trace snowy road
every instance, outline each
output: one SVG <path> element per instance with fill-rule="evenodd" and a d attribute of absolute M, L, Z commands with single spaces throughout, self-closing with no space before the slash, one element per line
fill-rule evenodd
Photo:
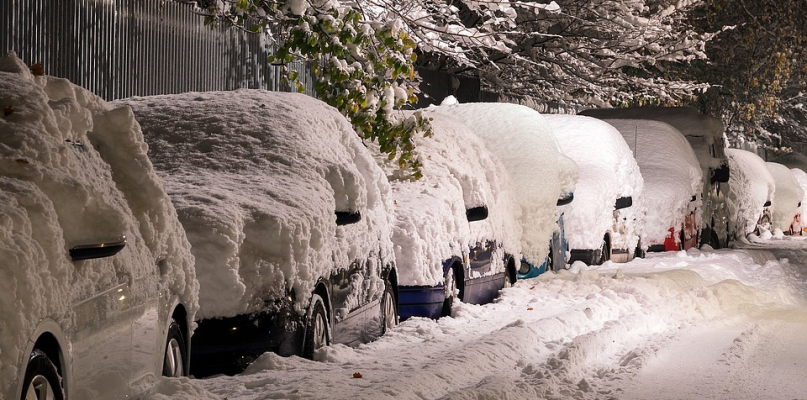
<path fill-rule="evenodd" d="M 437 321 L 417 319 L 407 321 L 379 340 L 356 349 L 335 345 L 318 353 L 318 362 L 265 354 L 242 375 L 198 380 L 162 380 L 149 399 L 434 399 L 693 399 L 807 399 L 807 308 L 807 240 L 773 240 L 740 250 L 699 251 L 659 254 L 625 264 L 607 264 L 595 269 L 575 264 L 569 272 L 519 282 L 515 287 L 504 290 L 498 302 L 484 306 L 458 304 L 452 317 Z"/>

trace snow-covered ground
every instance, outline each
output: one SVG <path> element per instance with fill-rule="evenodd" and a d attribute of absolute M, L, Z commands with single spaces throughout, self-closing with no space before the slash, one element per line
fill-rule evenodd
<path fill-rule="evenodd" d="M 503 291 L 498 302 L 482 306 L 455 304 L 453 317 L 434 320 L 414 318 L 403 323 L 377 341 L 354 349 L 339 345 L 320 350 L 319 362 L 266 354 L 238 377 L 221 376 L 202 380 L 165 378 L 152 392 L 150 399 L 494 399 L 533 399 L 537 398 L 616 399 L 803 399 L 807 397 L 807 382 L 802 378 L 807 362 L 807 312 L 807 264 L 801 263 L 807 253 L 807 239 L 787 238 L 740 244 L 742 249 L 706 250 L 656 254 L 624 264 L 607 263 L 595 268 L 576 263 L 569 270 L 522 281 Z"/>

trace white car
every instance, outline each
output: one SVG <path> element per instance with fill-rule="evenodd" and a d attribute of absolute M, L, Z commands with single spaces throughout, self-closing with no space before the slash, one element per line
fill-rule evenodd
<path fill-rule="evenodd" d="M 433 318 L 450 315 L 454 299 L 458 298 L 465 303 L 485 304 L 495 299 L 501 289 L 515 282 L 517 263 L 521 250 L 521 230 L 517 220 L 519 209 L 514 198 L 514 188 L 509 176 L 499 160 L 491 154 L 479 138 L 465 125 L 449 116 L 427 111 L 423 115 L 431 120 L 434 136 L 416 139 L 416 153 L 422 164 L 422 177 L 418 180 L 409 179 L 383 154 L 376 152 L 377 158 L 390 177 L 394 202 L 394 218 L 393 239 L 399 275 L 400 317 L 404 319 L 415 316 Z"/>
<path fill-rule="evenodd" d="M 569 205 L 565 216 L 566 233 L 571 255 L 570 262 L 581 261 L 589 265 L 601 264 L 606 261 L 627 262 L 634 257 L 639 241 L 639 227 L 641 227 L 644 213 L 641 199 L 644 182 L 633 154 L 618 130 L 611 125 L 598 119 L 579 115 L 545 115 L 564 153 L 576 162 L 580 170 L 580 177 L 575 190 L 575 200 Z"/>
<path fill-rule="evenodd" d="M 522 232 L 522 250 L 523 254 L 518 273 L 520 279 L 533 277 L 550 269 L 557 271 L 566 268 L 567 254 L 564 231 L 564 205 L 573 200 L 578 171 L 576 164 L 562 152 L 545 118 L 539 112 L 522 105 L 502 103 L 471 103 L 457 104 L 455 99 L 448 97 L 440 107 L 429 108 L 435 112 L 452 116 L 468 125 L 502 163 L 514 182 L 514 195 L 521 209 L 518 219 Z"/>
<path fill-rule="evenodd" d="M 97 96 L 63 79 L 31 75 L 27 66 L 12 54 L 0 59 L 0 103 L 5 109 L 0 124 L 0 269 L 0 399 L 130 399 L 141 395 L 164 375 L 174 377 L 188 374 L 190 334 L 197 307 L 198 286 L 189 245 L 174 209 L 152 167 L 136 122 L 129 109 L 112 107 Z"/>
<path fill-rule="evenodd" d="M 646 212 L 644 223 L 641 230 L 641 248 L 650 251 L 667 251 L 684 250 L 698 246 L 698 221 L 701 216 L 702 171 L 691 145 L 677 129 L 666 123 L 652 120 L 632 119 L 603 119 L 607 122 L 617 128 L 631 149 L 642 174 L 644 185 L 642 196 Z"/>
<path fill-rule="evenodd" d="M 729 228 L 731 232 L 735 232 L 734 236 L 745 236 L 755 232 L 759 233 L 760 229 L 771 230 L 772 215 L 771 207 L 775 194 L 775 180 L 763 159 L 754 153 L 739 149 L 727 149 L 727 153 L 730 164 L 731 174 L 729 182 L 730 191 L 728 195 L 728 204 L 730 213 Z"/>
<path fill-rule="evenodd" d="M 374 339 L 397 322 L 397 280 L 391 236 L 391 200 L 388 180 L 347 120 L 336 109 L 319 100 L 301 94 L 248 90 L 195 93 L 130 98 L 121 102 L 132 107 L 144 133 L 157 172 L 163 179 L 192 245 L 200 287 L 198 325 L 193 338 L 191 373 L 198 377 L 215 373 L 237 373 L 266 351 L 314 358 L 319 348 L 335 342 L 354 346 Z"/>
<path fill-rule="evenodd" d="M 775 184 L 775 195 L 773 201 L 773 214 L 772 225 L 774 229 L 778 229 L 787 234 L 798 234 L 802 231 L 801 213 L 802 200 L 804 196 L 804 191 L 799 184 L 791 170 L 784 165 L 772 162 L 766 162 L 768 168 L 774 178 Z"/>

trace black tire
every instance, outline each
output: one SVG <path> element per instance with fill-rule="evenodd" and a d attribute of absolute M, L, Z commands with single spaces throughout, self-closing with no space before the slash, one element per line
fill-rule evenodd
<path fill-rule="evenodd" d="M 557 272 L 558 270 L 555 265 L 555 262 L 553 254 L 553 249 L 550 245 L 548 256 L 547 259 L 547 271 L 550 271 Z"/>
<path fill-rule="evenodd" d="M 188 375 L 187 350 L 186 342 L 181 327 L 174 318 L 172 319 L 168 329 L 164 355 L 164 361 L 162 375 L 166 377 L 179 377 Z"/>
<path fill-rule="evenodd" d="M 508 261 L 505 268 L 504 278 L 502 288 L 509 288 L 513 286 L 515 280 L 514 280 L 512 275 L 510 266 L 511 262 Z"/>
<path fill-rule="evenodd" d="M 62 386 L 62 380 L 55 365 L 45 353 L 38 349 L 34 349 L 31 354 L 27 365 L 23 382 L 23 390 L 21 396 L 21 400 L 64 400 L 65 396 Z"/>
<path fill-rule="evenodd" d="M 385 290 L 381 301 L 382 321 L 382 334 L 398 325 L 398 314 L 397 305 L 391 283 L 389 281 L 385 281 Z"/>
<path fill-rule="evenodd" d="M 307 316 L 304 338 L 303 357 L 313 360 L 314 354 L 317 350 L 330 344 L 330 330 L 329 323 L 323 299 L 318 294 L 313 294 L 311 300 Z"/>
<path fill-rule="evenodd" d="M 610 260 L 610 247 L 605 239 L 604 238 L 601 246 L 601 250 L 599 262 L 598 264 L 601 265 Z"/>
<path fill-rule="evenodd" d="M 441 315 L 442 317 L 451 316 L 451 311 L 453 306 L 454 300 L 457 296 L 457 292 L 456 277 L 455 273 L 453 269 L 449 269 L 445 276 L 444 291 L 445 295 Z"/>

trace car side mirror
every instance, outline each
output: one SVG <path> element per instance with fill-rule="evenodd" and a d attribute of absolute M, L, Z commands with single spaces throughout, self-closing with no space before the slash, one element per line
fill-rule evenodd
<path fill-rule="evenodd" d="M 92 244 L 78 245 L 69 249 L 70 258 L 74 261 L 110 257 L 121 251 L 126 246 L 126 237 L 123 236 L 113 241 Z"/>
<path fill-rule="evenodd" d="M 352 212 L 336 211 L 336 222 L 337 226 L 341 226 L 358 223 L 362 218 L 360 212 L 356 211 L 357 212 Z"/>
<path fill-rule="evenodd" d="M 730 170 L 728 165 L 724 163 L 719 168 L 712 170 L 711 183 L 713 184 L 717 182 L 725 183 L 729 181 L 730 175 Z"/>
<path fill-rule="evenodd" d="M 557 200 L 557 206 L 563 206 L 571 203 L 574 199 L 574 194 L 572 193 L 568 193 L 562 197 Z"/>
<path fill-rule="evenodd" d="M 484 220 L 488 218 L 488 210 L 486 206 L 476 207 L 470 208 L 466 210 L 466 216 L 469 222 Z"/>
<path fill-rule="evenodd" d="M 764 207 L 768 207 L 772 205 L 770 204 L 772 204 L 770 200 L 769 200 L 765 202 L 763 206 Z"/>
<path fill-rule="evenodd" d="M 616 200 L 615 205 L 615 210 L 617 210 L 630 207 L 632 206 L 632 198 L 633 197 L 630 196 L 626 197 L 621 197 Z"/>

